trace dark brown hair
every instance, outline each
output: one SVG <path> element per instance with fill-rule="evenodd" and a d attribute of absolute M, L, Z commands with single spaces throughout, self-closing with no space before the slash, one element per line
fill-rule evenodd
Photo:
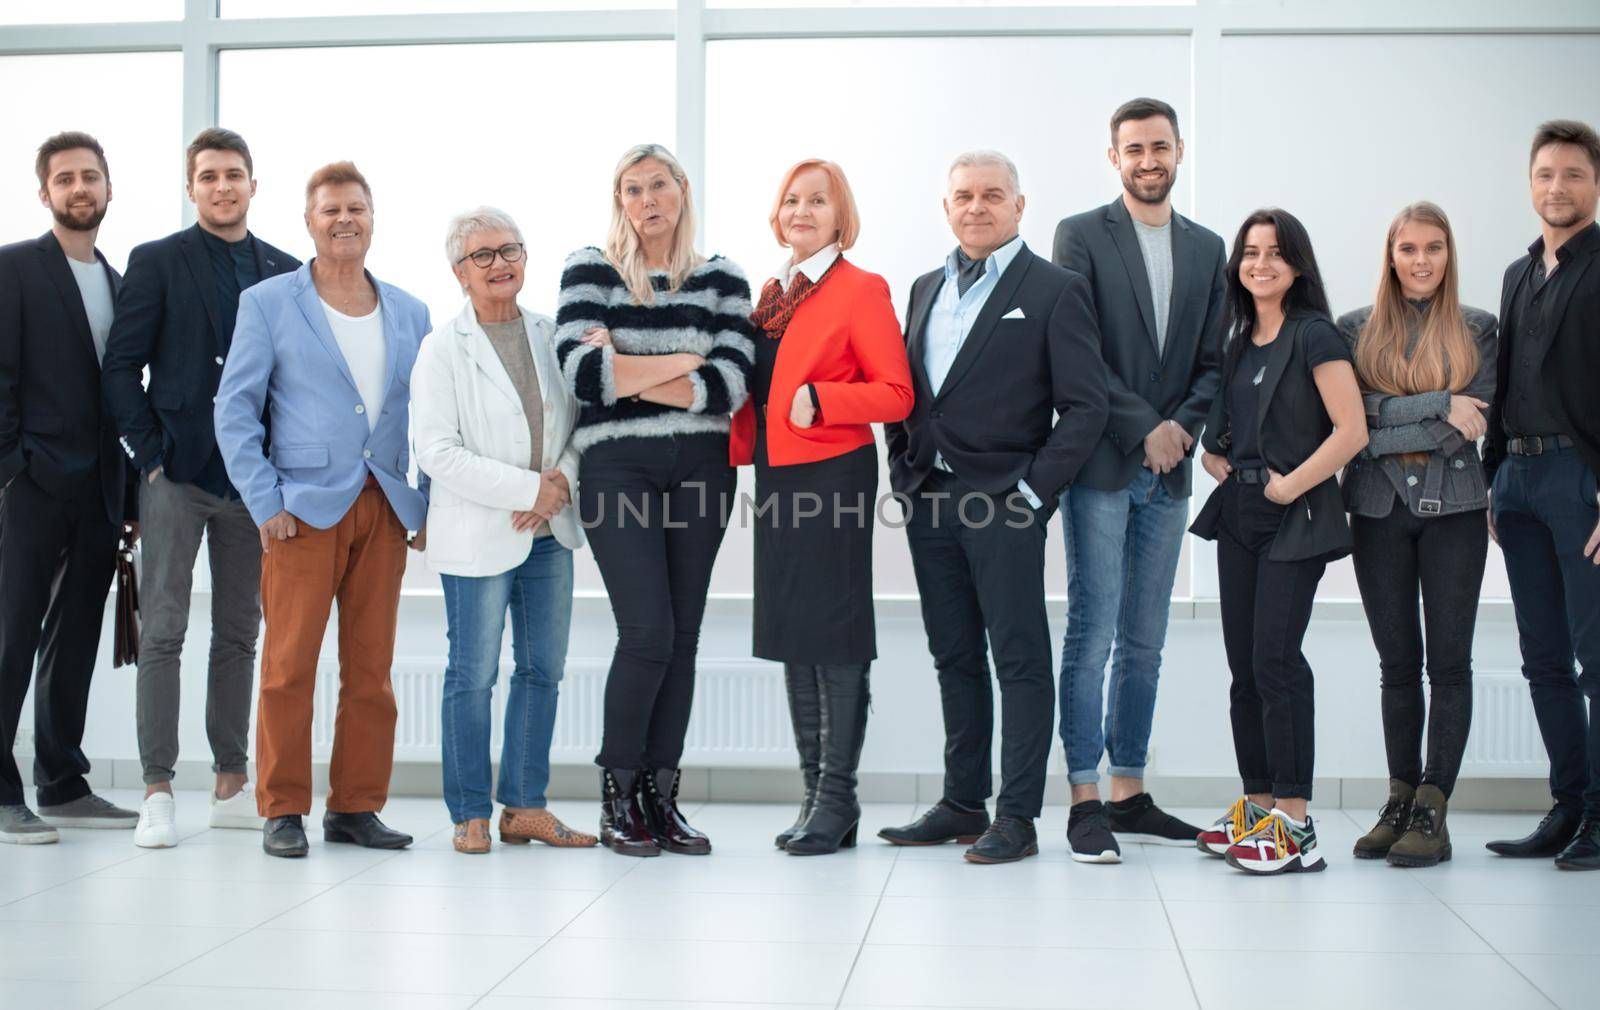
<path fill-rule="evenodd" d="M 310 210 L 316 190 L 322 186 L 355 183 L 361 186 L 370 205 L 372 198 L 372 192 L 368 183 L 364 176 L 351 161 L 338 161 L 326 165 L 316 170 L 307 182 L 305 193 L 307 212 Z"/>
<path fill-rule="evenodd" d="M 242 156 L 248 176 L 253 178 L 253 160 L 248 147 L 241 135 L 228 129 L 217 127 L 209 127 L 197 134 L 186 149 L 186 180 L 192 183 L 196 169 L 196 161 L 199 154 L 208 150 L 231 151 Z"/>
<path fill-rule="evenodd" d="M 1591 127 L 1581 121 L 1557 119 L 1542 123 L 1536 131 L 1530 151 L 1530 172 L 1540 150 L 1551 144 L 1571 144 L 1581 147 L 1589 157 L 1597 177 L 1600 178 L 1600 135 Z"/>
<path fill-rule="evenodd" d="M 1181 139 L 1177 115 L 1172 106 L 1160 100 L 1151 98 L 1136 98 L 1123 104 L 1113 113 L 1110 123 L 1112 147 L 1116 147 L 1118 128 L 1125 122 L 1142 120 L 1159 116 L 1167 118 L 1172 126 L 1175 141 Z"/>
<path fill-rule="evenodd" d="M 51 159 L 56 154 L 71 150 L 86 149 L 94 153 L 99 161 L 102 173 L 109 181 L 109 170 L 103 147 L 92 135 L 79 131 L 65 131 L 49 137 L 38 147 L 35 169 L 41 188 L 46 188 L 48 179 Z"/>

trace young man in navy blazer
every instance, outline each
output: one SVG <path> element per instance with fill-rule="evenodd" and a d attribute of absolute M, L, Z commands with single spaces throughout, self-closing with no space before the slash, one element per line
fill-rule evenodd
<path fill-rule="evenodd" d="M 89 692 L 119 535 L 127 522 L 137 532 L 133 474 L 117 447 L 113 428 L 101 405 L 101 366 L 120 278 L 94 245 L 112 195 L 107 162 L 101 145 L 89 134 L 70 132 L 48 138 L 38 151 L 39 200 L 53 213 L 53 228 L 39 238 L 0 247 L 0 842 L 29 844 L 58 842 L 56 827 L 133 828 L 137 816 L 93 794 L 86 778 L 90 765 L 81 748 Z M 12 753 L 18 722 L 36 665 L 34 732 L 34 780 L 43 821 L 26 806 L 21 775 Z"/>
<path fill-rule="evenodd" d="M 137 681 L 137 732 L 146 791 L 134 844 L 155 849 L 177 844 L 172 786 L 179 746 L 180 657 L 188 625 L 192 573 L 203 534 L 208 545 L 212 588 L 206 722 L 216 778 L 208 821 L 211 827 L 260 829 L 261 823 L 246 777 L 248 735 L 259 624 L 261 552 L 255 523 L 228 477 L 214 433 L 213 404 L 232 338 L 241 292 L 264 279 L 296 269 L 299 261 L 248 232 L 247 215 L 256 188 L 251 154 L 243 138 L 228 129 L 201 130 L 186 150 L 187 192 L 197 211 L 197 224 L 132 250 L 102 371 L 105 402 L 119 429 L 121 446 L 139 473 L 143 538 L 140 658 Z M 141 380 L 149 368 L 149 389 Z"/>
<path fill-rule="evenodd" d="M 916 402 L 908 419 L 886 426 L 892 487 L 910 501 L 906 527 L 929 645 L 938 673 L 946 733 L 944 797 L 913 824 L 882 830 L 879 837 L 902 846 L 970 840 L 965 859 L 979 863 L 1011 862 L 1038 853 L 1034 821 L 1042 805 L 1054 710 L 1054 687 L 1043 579 L 1045 531 L 1058 494 L 1078 473 L 1106 422 L 1107 387 L 1089 286 L 1083 275 L 1059 268 L 1030 252 L 1017 233 L 1024 205 L 1013 163 L 994 151 L 960 155 L 951 167 L 945 210 L 958 244 L 943 266 L 913 282 L 906 334 Z M 992 650 L 1002 698 L 1002 783 L 992 824 L 985 806 L 990 792 L 994 705 L 987 653 Z"/>

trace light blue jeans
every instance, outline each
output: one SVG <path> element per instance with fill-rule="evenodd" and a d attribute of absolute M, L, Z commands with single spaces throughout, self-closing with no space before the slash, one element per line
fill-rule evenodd
<path fill-rule="evenodd" d="M 442 701 L 443 795 L 453 823 L 491 816 L 491 697 L 497 678 L 508 611 L 511 621 L 514 666 L 505 709 L 504 736 L 496 798 L 505 807 L 544 808 L 549 777 L 549 755 L 569 638 L 573 590 L 573 554 L 552 537 L 535 538 L 528 557 L 517 567 L 493 577 L 442 576 L 449 642 Z"/>
<path fill-rule="evenodd" d="M 1143 779 L 1173 585 L 1188 515 L 1187 499 L 1172 499 L 1158 476 L 1143 467 L 1127 487 L 1114 493 L 1075 485 L 1061 495 L 1068 580 L 1068 625 L 1064 640 L 1060 674 L 1061 732 L 1072 786 L 1097 782 L 1100 758 L 1108 752 L 1111 776 Z M 1111 659 L 1110 687 L 1107 693 L 1104 671 Z"/>

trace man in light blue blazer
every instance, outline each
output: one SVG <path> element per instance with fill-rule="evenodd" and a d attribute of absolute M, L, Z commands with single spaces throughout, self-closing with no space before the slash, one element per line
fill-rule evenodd
<path fill-rule="evenodd" d="M 215 411 L 216 436 L 230 477 L 260 530 L 263 553 L 262 598 L 265 632 L 257 718 L 258 810 L 265 819 L 263 847 L 271 856 L 305 856 L 308 846 L 301 818 L 311 809 L 311 730 L 317 659 L 332 606 L 339 606 L 340 692 L 324 825 L 325 841 L 402 849 L 413 840 L 379 821 L 391 777 L 396 710 L 390 674 L 408 529 L 417 533 L 413 546 L 422 549 L 426 494 L 408 483 L 409 377 L 420 343 L 431 328 L 427 309 L 413 296 L 373 278 L 364 268 L 373 222 L 371 189 L 353 163 L 339 162 L 318 169 L 306 186 L 306 221 L 317 255 L 297 271 L 270 279 L 242 292 L 236 328 L 219 385 Z"/>

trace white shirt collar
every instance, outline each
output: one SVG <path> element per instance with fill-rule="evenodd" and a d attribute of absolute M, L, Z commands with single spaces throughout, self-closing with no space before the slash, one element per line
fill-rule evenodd
<path fill-rule="evenodd" d="M 781 282 L 783 289 L 787 291 L 798 273 L 804 273 L 812 283 L 816 283 L 841 254 L 837 243 L 831 243 L 801 263 L 786 262 L 772 275 Z"/>

